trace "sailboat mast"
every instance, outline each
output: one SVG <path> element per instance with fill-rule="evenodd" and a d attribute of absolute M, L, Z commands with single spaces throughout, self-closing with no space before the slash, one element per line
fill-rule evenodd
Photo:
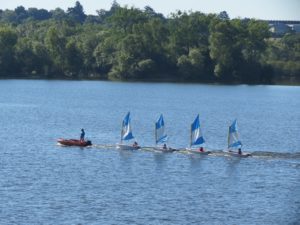
<path fill-rule="evenodd" d="M 190 149 L 192 146 L 192 130 L 193 124 L 191 124 L 190 129 Z"/>
<path fill-rule="evenodd" d="M 122 138 L 123 140 L 122 136 L 123 138 L 124 129 L 123 128 L 124 122 L 122 122 L 121 129 L 121 145 L 122 143 Z"/>
<path fill-rule="evenodd" d="M 230 127 L 229 125 L 228 132 L 228 148 L 229 150 L 230 140 Z"/>
<path fill-rule="evenodd" d="M 154 124 L 155 128 L 154 131 L 155 129 L 155 143 L 157 146 L 157 134 L 156 123 Z"/>

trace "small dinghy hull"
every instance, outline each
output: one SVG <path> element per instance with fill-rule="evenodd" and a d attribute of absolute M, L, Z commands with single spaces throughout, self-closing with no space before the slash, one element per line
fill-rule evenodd
<path fill-rule="evenodd" d="M 240 154 L 236 152 L 226 152 L 227 154 L 234 157 L 245 158 L 252 156 L 250 153 L 244 153 Z"/>
<path fill-rule="evenodd" d="M 158 151 L 166 153 L 170 153 L 176 151 L 176 149 L 170 148 L 156 147 L 152 148 L 156 151 Z"/>
<path fill-rule="evenodd" d="M 201 155 L 208 155 L 212 152 L 208 151 L 201 151 L 198 149 L 186 149 L 186 151 L 190 152 L 188 153 L 193 153 Z"/>
<path fill-rule="evenodd" d="M 140 149 L 140 146 L 136 146 L 121 144 L 117 144 L 117 148 L 121 150 L 136 150 Z"/>

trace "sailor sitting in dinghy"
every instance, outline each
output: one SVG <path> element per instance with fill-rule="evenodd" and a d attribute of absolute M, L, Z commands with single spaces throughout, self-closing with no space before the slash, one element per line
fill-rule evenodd
<path fill-rule="evenodd" d="M 133 147 L 138 148 L 139 146 L 137 142 L 136 141 L 133 143 Z"/>
<path fill-rule="evenodd" d="M 242 152 L 240 147 L 238 150 L 238 154 L 241 155 L 242 155 Z"/>
<path fill-rule="evenodd" d="M 200 147 L 199 150 L 200 152 L 204 152 L 204 148 L 202 147 Z"/>

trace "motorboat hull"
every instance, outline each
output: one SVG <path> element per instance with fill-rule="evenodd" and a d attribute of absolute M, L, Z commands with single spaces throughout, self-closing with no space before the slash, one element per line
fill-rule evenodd
<path fill-rule="evenodd" d="M 88 140 L 87 141 L 83 141 L 75 139 L 63 139 L 61 138 L 57 140 L 58 143 L 64 146 L 75 146 L 84 147 L 91 146 L 92 144 L 92 142 Z"/>

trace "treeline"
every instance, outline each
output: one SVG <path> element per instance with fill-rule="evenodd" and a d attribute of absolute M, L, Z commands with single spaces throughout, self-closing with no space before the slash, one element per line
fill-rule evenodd
<path fill-rule="evenodd" d="M 200 12 L 184 12 L 178 11 L 172 14 L 167 18 L 161 14 L 154 11 L 151 7 L 147 6 L 142 10 L 134 7 L 120 6 L 115 0 L 109 10 L 97 10 L 98 16 L 85 14 L 82 5 L 78 2 L 66 11 L 59 8 L 49 11 L 43 9 L 18 7 L 14 10 L 0 10 L 0 78 L 9 78 L 13 77 L 50 79 L 54 78 L 73 79 L 143 80 L 162 81 L 241 83 L 269 83 L 281 81 L 300 82 L 300 34 L 290 34 L 278 39 L 271 38 L 267 23 L 251 19 L 230 19 L 225 11 L 218 14 L 204 14 Z"/>

